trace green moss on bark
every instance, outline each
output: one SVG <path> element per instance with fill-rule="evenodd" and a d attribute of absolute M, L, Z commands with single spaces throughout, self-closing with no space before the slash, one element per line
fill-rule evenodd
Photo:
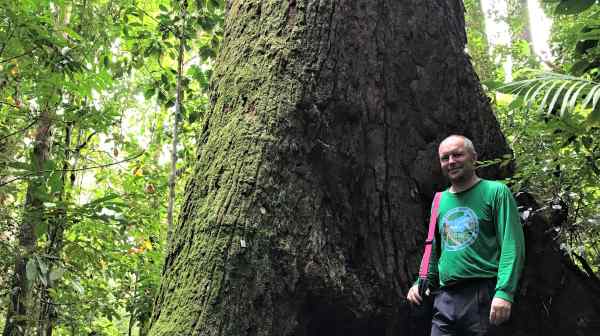
<path fill-rule="evenodd" d="M 316 335 L 321 324 L 360 334 L 371 329 L 373 335 L 400 333 L 407 318 L 407 305 L 399 300 L 417 270 L 419 235 L 424 233 L 428 190 L 418 190 L 442 180 L 432 170 L 437 135 L 450 130 L 467 134 L 477 129 L 487 129 L 486 157 L 506 148 L 484 97 L 480 93 L 464 51 L 461 8 L 438 1 L 352 1 L 307 0 L 297 1 L 231 0 L 222 46 L 214 73 L 211 111 L 204 117 L 194 177 L 187 183 L 185 204 L 170 243 L 160 293 L 156 301 L 150 335 Z M 456 115 L 471 122 L 443 122 Z M 456 89 L 450 94 L 441 89 L 449 87 Z"/>

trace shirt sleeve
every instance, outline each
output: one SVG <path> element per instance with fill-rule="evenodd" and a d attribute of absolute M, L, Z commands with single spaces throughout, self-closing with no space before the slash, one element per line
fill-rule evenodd
<path fill-rule="evenodd" d="M 524 263 L 525 257 L 525 244 L 523 231 L 516 203 L 509 188 L 504 185 L 497 190 L 495 201 L 497 238 L 500 249 L 500 256 L 498 270 L 498 277 L 495 296 L 504 299 L 508 301 L 513 302 Z"/>

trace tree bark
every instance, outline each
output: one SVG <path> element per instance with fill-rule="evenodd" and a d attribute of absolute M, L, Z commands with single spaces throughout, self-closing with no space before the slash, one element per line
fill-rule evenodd
<path fill-rule="evenodd" d="M 307 0 L 272 2 L 256 0 L 228 1 L 223 46 L 215 67 L 211 100 L 212 108 L 203 121 L 194 176 L 187 184 L 184 204 L 167 251 L 162 283 L 154 308 L 151 335 L 427 335 L 428 319 L 421 319 L 404 298 L 418 271 L 432 194 L 445 184 L 439 170 L 436 152 L 438 143 L 449 134 L 460 133 L 473 139 L 482 160 L 496 158 L 510 152 L 464 51 L 466 41 L 462 2 L 457 0 L 351 0 Z M 491 169 L 480 172 L 484 177 L 497 176 L 507 172 Z"/>
<path fill-rule="evenodd" d="M 71 166 L 70 159 L 71 161 L 73 123 L 67 123 L 64 129 L 64 147 L 62 161 L 62 171 L 60 174 L 60 188 L 53 195 L 58 205 L 47 217 L 48 223 L 47 242 L 44 250 L 46 258 L 47 272 L 43 275 L 46 279 L 46 283 L 40 283 L 39 288 L 39 314 L 37 332 L 37 336 L 52 336 L 53 330 L 56 324 L 58 311 L 50 292 L 55 285 L 50 277 L 50 275 L 55 268 L 60 266 L 57 260 L 60 260 L 60 254 L 64 245 L 64 232 L 67 227 L 68 217 L 69 214 L 65 203 L 71 201 L 71 192 L 75 179 L 75 172 L 69 172 L 69 169 L 74 169 L 76 165 Z M 70 176 L 69 180 L 66 179 Z"/>
<path fill-rule="evenodd" d="M 175 191 L 177 175 L 177 155 L 179 123 L 181 116 L 181 111 L 183 95 L 182 89 L 183 73 L 183 69 L 185 54 L 185 46 L 186 42 L 185 31 L 187 11 L 187 1 L 182 1 L 180 11 L 181 26 L 178 39 L 179 43 L 177 58 L 177 73 L 176 94 L 175 109 L 173 117 L 172 143 L 171 158 L 171 170 L 169 180 L 169 191 L 167 215 L 167 239 L 169 240 L 172 234 L 175 197 Z"/>
<path fill-rule="evenodd" d="M 23 211 L 22 222 L 19 226 L 18 237 L 19 241 L 18 252 L 15 258 L 15 267 L 11 282 L 11 288 L 10 301 L 7 312 L 3 336 L 16 336 L 27 335 L 33 320 L 32 316 L 36 316 L 33 310 L 32 293 L 32 281 L 27 279 L 27 264 L 35 250 L 37 241 L 36 228 L 44 219 L 43 201 L 42 197 L 45 193 L 44 166 L 48 158 L 50 148 L 52 131 L 52 117 L 48 109 L 44 109 L 40 114 L 30 162 L 33 171 L 39 174 L 29 179 Z"/>

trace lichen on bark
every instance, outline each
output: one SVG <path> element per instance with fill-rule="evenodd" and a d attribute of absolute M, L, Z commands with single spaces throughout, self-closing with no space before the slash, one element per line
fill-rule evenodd
<path fill-rule="evenodd" d="M 435 155 L 436 144 L 449 133 L 461 133 L 473 138 L 483 159 L 499 157 L 509 151 L 464 50 L 465 36 L 461 1 L 397 0 L 291 0 L 287 1 L 229 0 L 222 48 L 215 66 L 210 111 L 204 118 L 194 176 L 188 183 L 183 208 L 175 229 L 166 260 L 161 288 L 154 310 L 151 335 L 352 335 L 425 334 L 427 330 L 413 322 L 411 308 L 403 298 L 417 270 L 432 192 L 443 185 Z"/>

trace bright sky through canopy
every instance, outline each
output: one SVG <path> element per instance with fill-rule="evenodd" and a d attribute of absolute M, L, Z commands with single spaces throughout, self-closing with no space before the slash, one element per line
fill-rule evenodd
<path fill-rule="evenodd" d="M 481 5 L 485 15 L 486 34 L 492 47 L 499 46 L 510 46 L 511 42 L 510 28 L 507 22 L 508 16 L 508 9 L 506 0 L 481 0 Z M 548 42 L 550 34 L 551 23 L 542 10 L 539 5 L 539 0 L 527 0 L 528 9 L 529 13 L 530 29 L 534 52 L 543 60 L 551 60 L 552 56 Z M 503 60 L 505 71 L 505 81 L 511 81 L 511 75 L 512 61 L 509 56 Z"/>
<path fill-rule="evenodd" d="M 551 22 L 549 18 L 545 14 L 540 7 L 538 0 L 528 0 L 528 4 L 529 16 L 531 24 L 530 27 L 535 53 L 545 61 L 549 61 L 552 60 L 552 54 L 549 45 Z"/>

